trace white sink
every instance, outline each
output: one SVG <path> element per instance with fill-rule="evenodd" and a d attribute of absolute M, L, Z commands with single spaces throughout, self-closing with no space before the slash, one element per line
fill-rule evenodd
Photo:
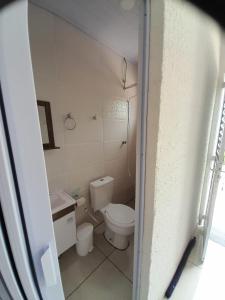
<path fill-rule="evenodd" d="M 51 208 L 52 214 L 54 214 L 72 205 L 75 205 L 75 199 L 73 199 L 70 195 L 63 191 L 58 191 L 50 194 Z"/>

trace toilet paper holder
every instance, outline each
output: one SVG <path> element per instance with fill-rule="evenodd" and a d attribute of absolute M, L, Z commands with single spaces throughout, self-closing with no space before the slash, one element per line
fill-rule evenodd
<path fill-rule="evenodd" d="M 79 207 L 85 205 L 86 203 L 86 198 L 82 197 L 80 198 L 75 200 L 75 207 Z"/>
<path fill-rule="evenodd" d="M 85 197 L 81 197 L 81 198 L 75 200 L 75 208 L 82 206 L 84 206 L 86 203 L 87 202 Z M 87 215 L 96 223 L 97 223 L 98 225 L 99 221 L 88 209 L 88 207 L 84 207 L 84 210 Z"/>

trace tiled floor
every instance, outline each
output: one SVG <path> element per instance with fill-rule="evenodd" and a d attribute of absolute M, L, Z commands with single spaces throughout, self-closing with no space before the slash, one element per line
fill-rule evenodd
<path fill-rule="evenodd" d="M 134 247 L 133 240 L 132 240 L 129 247 L 127 249 L 123 251 L 117 250 L 112 253 L 109 257 L 109 260 L 122 271 L 123 274 L 131 281 L 132 281 L 133 271 L 133 253 Z"/>
<path fill-rule="evenodd" d="M 225 247 L 211 241 L 209 243 L 207 252 L 204 264 L 197 267 L 189 262 L 186 267 L 175 290 L 171 300 L 220 300 L 225 299 L 224 292 L 225 265 Z"/>
<path fill-rule="evenodd" d="M 94 233 L 94 250 L 85 257 L 79 257 L 76 253 L 75 247 L 73 247 L 63 254 L 60 259 L 60 264 L 61 274 L 65 296 L 69 300 L 108 300 L 112 299 L 123 300 L 130 300 L 132 297 L 132 279 L 133 257 L 133 241 L 131 240 L 130 245 L 127 250 L 121 251 L 117 250 L 108 243 L 103 236 L 104 228 L 104 222 L 95 228 Z"/>

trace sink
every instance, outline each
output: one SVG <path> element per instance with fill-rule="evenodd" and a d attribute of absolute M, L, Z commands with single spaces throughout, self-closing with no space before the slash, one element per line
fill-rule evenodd
<path fill-rule="evenodd" d="M 76 224 L 75 209 L 75 205 L 76 201 L 68 194 L 62 190 L 50 194 L 51 207 L 53 223 L 56 244 L 58 256 L 74 245 L 76 242 Z"/>
<path fill-rule="evenodd" d="M 63 191 L 58 191 L 50 194 L 51 208 L 52 214 L 54 214 L 72 205 L 75 205 L 75 201 L 70 195 Z"/>
<path fill-rule="evenodd" d="M 61 198 L 58 194 L 52 194 L 54 195 L 50 195 L 51 203 L 51 209 L 52 211 L 55 210 L 62 205 L 66 204 L 65 203 L 65 200 Z"/>

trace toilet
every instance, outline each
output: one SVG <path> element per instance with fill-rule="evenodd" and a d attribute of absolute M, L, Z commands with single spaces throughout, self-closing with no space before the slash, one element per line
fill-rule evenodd
<path fill-rule="evenodd" d="M 129 236 L 133 234 L 134 230 L 135 222 L 135 213 L 133 209 L 125 205 L 121 204 L 115 204 L 111 203 L 113 194 L 114 177 L 106 176 L 90 183 L 91 204 L 94 211 L 95 212 L 99 211 L 103 214 L 105 223 L 105 231 L 104 235 L 107 241 L 112 244 L 116 248 L 122 250 L 126 249 L 129 244 Z"/>

